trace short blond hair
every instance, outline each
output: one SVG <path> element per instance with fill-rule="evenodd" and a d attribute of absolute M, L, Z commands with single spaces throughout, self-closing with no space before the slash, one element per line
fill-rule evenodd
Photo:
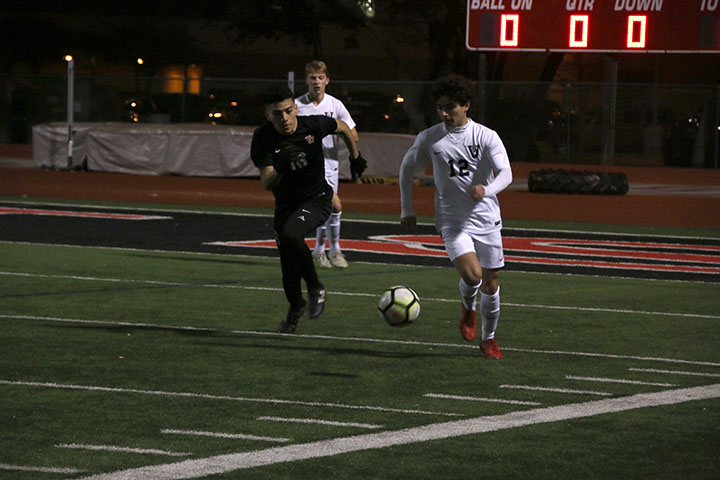
<path fill-rule="evenodd" d="M 305 75 L 313 73 L 323 73 L 327 76 L 329 76 L 327 66 L 325 62 L 320 60 L 312 60 L 306 64 L 305 69 Z"/>

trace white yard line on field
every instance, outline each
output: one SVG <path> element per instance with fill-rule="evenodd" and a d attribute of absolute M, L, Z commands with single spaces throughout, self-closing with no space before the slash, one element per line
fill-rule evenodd
<path fill-rule="evenodd" d="M 55 447 L 57 448 L 76 449 L 98 451 L 107 451 L 121 453 L 130 453 L 148 455 L 159 455 L 180 457 L 181 456 L 189 456 L 193 453 L 181 452 L 175 452 L 157 449 L 148 449 L 124 447 L 109 445 L 94 445 L 70 443 L 56 444 Z"/>
<path fill-rule="evenodd" d="M 547 305 L 528 304 L 510 303 L 502 303 L 503 307 L 529 308 L 534 309 L 562 310 L 575 311 L 621 314 L 644 315 L 670 317 L 685 317 L 709 319 L 720 319 L 720 315 L 712 315 L 688 313 L 663 312 L 621 309 L 600 308 L 590 307 L 559 306 Z"/>
<path fill-rule="evenodd" d="M 0 276 L 12 276 L 102 282 L 144 284 L 156 286 L 229 289 L 255 291 L 263 291 L 282 292 L 282 288 L 272 287 L 263 287 L 205 282 L 194 283 L 190 282 L 174 282 L 139 279 L 127 279 L 107 277 L 97 277 L 41 274 L 22 272 L 14 272 L 0 271 Z M 600 313 L 621 314 L 687 318 L 720 319 L 720 315 L 713 315 L 690 313 L 682 313 L 620 309 L 589 307 L 547 305 L 537 304 L 506 303 L 502 302 L 502 307 L 548 310 L 557 310 Z M 363 297 L 378 297 L 377 293 L 349 292 L 328 291 L 328 295 Z M 428 302 L 457 303 L 459 299 L 424 297 L 421 301 Z"/>
<path fill-rule="evenodd" d="M 74 468 L 56 467 L 30 466 L 24 465 L 0 464 L 0 470 L 11 471 L 19 471 L 30 472 L 45 473 L 68 474 L 74 474 L 83 473 L 83 470 L 79 470 Z"/>
<path fill-rule="evenodd" d="M 581 356 L 614 359 L 619 359 L 639 361 L 659 362 L 698 365 L 713 367 L 720 367 L 720 363 L 716 362 L 696 361 L 658 357 L 652 357 L 612 354 L 607 354 L 587 352 L 578 352 L 568 351 L 550 350 L 530 349 L 512 348 L 503 346 L 503 351 L 512 351 L 526 353 L 533 353 L 555 355 Z"/>
<path fill-rule="evenodd" d="M 504 384 L 499 386 L 499 388 L 510 389 L 518 389 L 536 391 L 550 392 L 554 393 L 573 394 L 589 395 L 604 396 L 612 396 L 612 393 L 605 392 L 591 391 L 579 390 L 544 387 L 535 386 L 519 385 L 514 385 Z"/>
<path fill-rule="evenodd" d="M 427 411 L 411 409 L 390 408 L 375 406 L 305 401 L 267 398 L 244 397 L 204 394 L 188 392 L 180 392 L 134 389 L 86 385 L 61 384 L 48 382 L 35 382 L 0 380 L 0 384 L 73 390 L 110 392 L 115 393 L 128 393 L 172 397 L 197 398 L 202 399 L 260 403 L 270 404 L 293 405 L 316 407 L 336 408 L 352 410 L 361 410 L 408 414 L 431 415 L 450 417 L 464 416 L 456 413 Z"/>
<path fill-rule="evenodd" d="M 464 396 L 447 394 L 427 393 L 423 397 L 455 400 L 468 401 L 486 402 L 519 405 L 538 406 L 542 404 L 538 402 L 522 401 L 502 399 L 486 398 L 482 397 Z"/>
<path fill-rule="evenodd" d="M 653 373 L 671 374 L 678 375 L 696 376 L 709 377 L 720 377 L 720 374 L 709 373 L 697 372 L 681 371 L 669 370 L 651 369 L 641 368 L 629 368 L 630 371 Z"/>
<path fill-rule="evenodd" d="M 17 315 L 10 315 L 0 314 L 0 318 L 12 318 L 28 320 L 35 320 L 52 322 L 65 323 L 90 324 L 95 325 L 104 325 L 125 326 L 139 328 L 149 328 L 165 330 L 192 331 L 201 331 L 208 332 L 217 331 L 217 329 L 203 327 L 185 326 L 178 326 L 154 324 L 139 322 L 111 321 L 97 320 L 90 320 L 39 316 Z"/>
<path fill-rule="evenodd" d="M 123 326 L 139 328 L 150 328 L 162 330 L 219 332 L 222 330 L 206 327 L 182 326 L 167 325 L 138 322 L 132 322 L 101 320 L 94 320 L 24 315 L 0 314 L 0 318 L 8 318 L 65 323 Z M 720 367 L 720 363 L 716 362 L 695 361 L 658 357 L 643 357 L 639 356 L 552 350 L 526 349 L 503 346 L 503 351 L 539 354 L 578 356 L 643 361 L 671 363 L 716 367 Z M 349 337 L 326 335 L 296 334 L 291 335 L 292 338 L 303 338 L 317 340 L 344 341 L 366 343 L 378 343 L 446 348 L 478 349 L 475 345 L 465 344 L 413 341 L 360 337 Z M 251 335 L 288 338 L 288 335 L 269 331 L 231 330 L 230 333 L 241 335 Z"/>
<path fill-rule="evenodd" d="M 269 437 L 244 434 L 225 433 L 219 432 L 213 432 L 192 430 L 162 429 L 160 433 L 167 434 L 197 436 L 201 436 L 217 438 L 246 440 L 285 443 L 290 441 L 293 439 L 280 437 Z"/>
<path fill-rule="evenodd" d="M 587 381 L 605 383 L 631 384 L 634 385 L 658 386 L 665 387 L 676 387 L 678 384 L 662 383 L 648 382 L 631 380 L 623 379 L 603 378 L 593 377 L 584 377 L 578 376 L 566 375 L 566 379 L 583 381 Z"/>
<path fill-rule="evenodd" d="M 666 391 L 521 411 L 498 415 L 425 425 L 401 430 L 359 435 L 254 451 L 233 453 L 160 465 L 141 467 L 89 476 L 79 480 L 137 480 L 141 479 L 168 480 L 195 478 L 269 465 L 333 456 L 347 453 L 484 433 L 538 424 L 563 421 L 642 408 L 677 404 L 690 401 L 720 398 L 720 383 L 706 386 Z"/>
<path fill-rule="evenodd" d="M 346 422 L 333 421 L 309 418 L 293 418 L 270 416 L 259 416 L 256 420 L 262 421 L 285 422 L 289 423 L 312 424 L 324 425 L 329 426 L 348 427 L 370 429 L 378 429 L 385 427 L 382 425 L 368 424 L 364 423 Z"/>

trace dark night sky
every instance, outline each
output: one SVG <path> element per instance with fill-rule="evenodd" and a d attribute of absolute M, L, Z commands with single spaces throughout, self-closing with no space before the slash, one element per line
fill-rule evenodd
<path fill-rule="evenodd" d="M 53 67 L 62 68 L 62 63 L 54 61 L 69 52 L 77 54 L 77 71 L 88 73 L 115 73 L 113 67 L 121 65 L 134 70 L 132 63 L 137 56 L 146 57 L 147 73 L 155 74 L 162 63 L 203 64 L 206 75 L 236 77 L 262 77 L 277 71 L 298 70 L 312 54 L 310 47 L 297 41 L 261 42 L 240 45 L 227 40 L 218 21 L 226 19 L 231 12 L 232 1 L 181 2 L 169 0 L 126 0 L 122 2 L 83 0 L 60 2 L 56 0 L 5 0 L 0 15 L 0 71 L 40 71 L 53 74 Z M 621 82 L 697 84 L 716 84 L 720 79 L 720 58 L 714 54 L 677 55 L 622 54 L 616 56 L 619 64 L 618 78 Z M 344 50 L 334 36 L 338 30 L 323 34 L 327 61 L 333 65 L 337 78 L 393 80 L 397 73 L 379 44 L 365 32 L 358 32 L 358 48 Z M 602 81 L 602 54 L 570 54 L 565 56 L 555 81 Z M 537 81 L 547 54 L 509 54 L 505 66 L 503 80 Z M 418 70 L 411 73 L 422 80 L 423 51 L 417 49 L 406 54 L 417 58 Z M 94 57 L 92 71 L 82 60 Z M 468 56 L 477 56 L 476 52 L 468 52 Z"/>

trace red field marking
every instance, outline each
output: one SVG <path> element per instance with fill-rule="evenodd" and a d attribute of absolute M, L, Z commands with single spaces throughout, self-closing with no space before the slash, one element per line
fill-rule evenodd
<path fill-rule="evenodd" d="M 94 212 L 80 211 L 56 210 L 21 208 L 7 207 L 0 207 L 0 215 L 29 215 L 52 216 L 68 217 L 91 218 L 105 219 L 124 220 L 147 220 L 170 219 L 173 217 L 166 216 L 142 215 L 115 213 Z"/>
<path fill-rule="evenodd" d="M 572 239 L 530 238 L 507 236 L 503 238 L 506 262 L 544 265 L 619 269 L 687 273 L 720 274 L 720 246 L 624 241 Z M 398 255 L 411 255 L 429 257 L 446 257 L 441 238 L 437 235 L 381 235 L 371 237 L 367 240 L 343 240 L 343 250 L 360 252 Z M 215 242 L 211 244 L 236 247 L 276 248 L 274 240 L 259 240 L 257 241 Z M 676 250 L 695 250 L 709 253 L 708 255 L 692 253 L 676 252 Z M 308 246 L 314 248 L 315 239 L 306 239 Z M 641 260 L 652 261 L 656 263 L 638 263 L 631 260 Z M 557 258 L 557 255 L 564 255 L 569 258 Z M 533 252 L 533 256 L 521 255 Z"/>
<path fill-rule="evenodd" d="M 582 259 L 559 259 L 535 257 L 526 257 L 505 255 L 506 261 L 511 262 L 548 265 L 583 267 L 608 268 L 631 270 L 660 271 L 687 273 L 720 274 L 720 268 L 716 267 L 702 267 L 682 265 L 662 264 L 630 263 L 606 261 L 598 261 Z"/>
<path fill-rule="evenodd" d="M 636 259 L 647 259 L 668 261 L 706 263 L 720 265 L 720 246 L 696 245 L 622 241 L 615 241 L 571 239 L 508 237 L 503 237 L 504 249 L 511 251 L 563 254 L 573 254 Z M 688 253 L 675 253 L 671 250 L 696 250 L 714 253 L 714 255 L 703 255 Z"/>

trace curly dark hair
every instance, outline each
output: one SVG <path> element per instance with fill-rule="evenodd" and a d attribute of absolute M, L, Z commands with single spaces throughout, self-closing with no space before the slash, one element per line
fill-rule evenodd
<path fill-rule="evenodd" d="M 430 95 L 433 101 L 436 101 L 443 96 L 447 96 L 449 100 L 455 102 L 459 105 L 465 105 L 473 99 L 474 95 L 474 84 L 468 79 L 459 75 L 453 74 L 438 79 L 431 88 Z"/>

